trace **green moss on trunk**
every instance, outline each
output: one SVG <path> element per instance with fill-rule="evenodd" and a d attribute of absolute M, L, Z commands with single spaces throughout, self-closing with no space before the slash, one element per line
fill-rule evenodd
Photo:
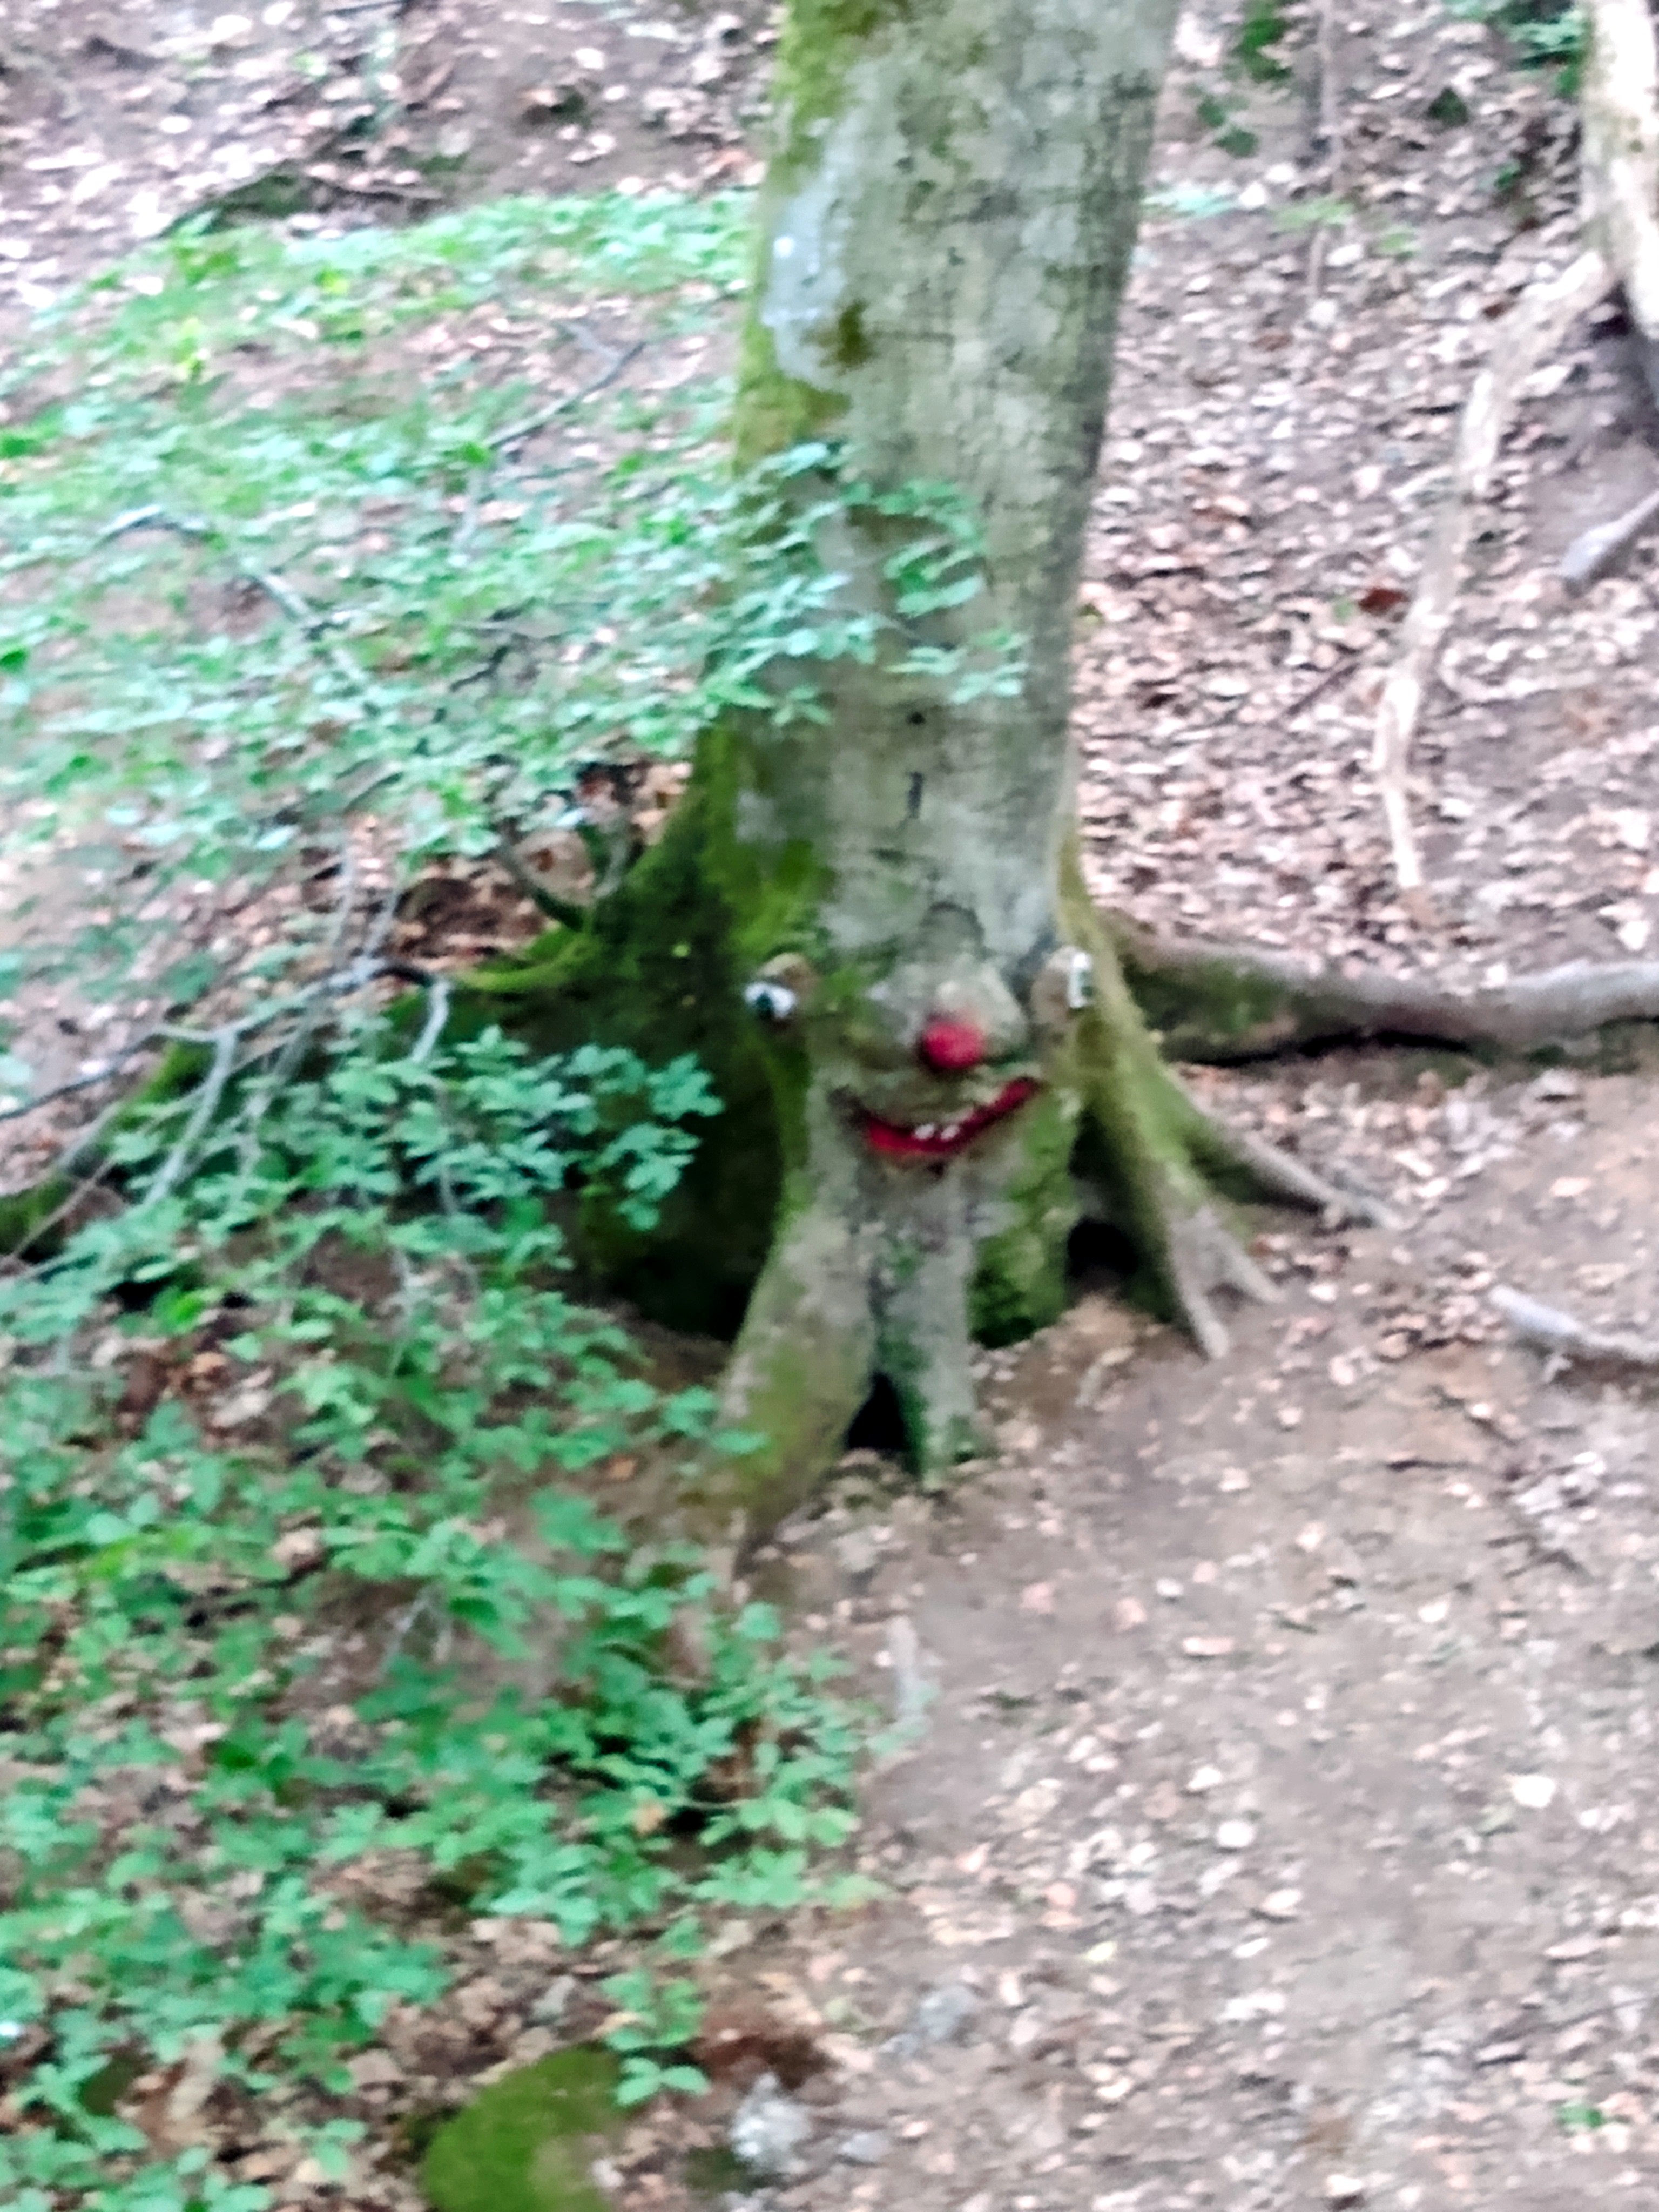
<path fill-rule="evenodd" d="M 720 1334 L 734 1333 L 770 1244 L 785 1159 L 799 1154 L 799 1102 L 806 1074 L 799 1046 L 767 1038 L 744 1001 L 744 990 L 763 957 L 811 941 L 822 864 L 799 840 L 760 854 L 735 836 L 735 815 L 753 768 L 747 738 L 730 726 L 704 739 L 689 792 L 664 832 L 582 929 L 550 931 L 517 958 L 477 972 L 456 997 L 455 1024 L 476 1029 L 491 1019 L 549 1054 L 587 1042 L 628 1048 L 653 1065 L 689 1053 L 708 1071 L 722 1107 L 652 1233 L 641 1234 L 597 1201 L 583 1213 L 585 1257 L 646 1314 L 672 1327 Z"/>
<path fill-rule="evenodd" d="M 979 1243 L 969 1297 L 969 1328 L 979 1342 L 994 1346 L 1019 1340 L 1058 1319 L 1066 1302 L 1066 1252 L 1078 1212 L 1072 1164 L 1078 1139 L 1079 1103 L 1072 1079 L 1071 1055 L 1066 1053 L 1059 1066 L 1052 1067 L 1046 1092 L 1025 1109 L 1012 1140 L 1018 1148 L 1006 1187 L 1007 1224 Z"/>
<path fill-rule="evenodd" d="M 745 325 L 740 345 L 738 393 L 733 425 L 734 452 L 738 465 L 745 468 L 802 444 L 831 437 L 842 428 L 848 408 L 845 397 L 786 374 L 778 365 L 773 337 L 752 318 Z"/>
<path fill-rule="evenodd" d="M 782 166 L 793 168 L 810 162 L 818 133 L 814 129 L 841 109 L 849 67 L 882 30 L 937 7 L 939 0 L 794 0 L 788 10 L 777 57 L 775 96 L 785 118 L 787 134 L 782 151 Z"/>

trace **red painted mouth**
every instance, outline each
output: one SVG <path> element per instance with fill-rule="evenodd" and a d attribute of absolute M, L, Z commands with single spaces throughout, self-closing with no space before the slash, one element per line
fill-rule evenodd
<path fill-rule="evenodd" d="M 953 1158 L 988 1127 L 1012 1114 L 1036 1093 L 1041 1085 L 1031 1079 L 1018 1079 L 1007 1085 L 992 1101 L 953 1121 L 914 1127 L 889 1121 L 863 1109 L 858 1109 L 862 1132 L 872 1150 L 888 1158 L 909 1160 L 938 1161 Z"/>

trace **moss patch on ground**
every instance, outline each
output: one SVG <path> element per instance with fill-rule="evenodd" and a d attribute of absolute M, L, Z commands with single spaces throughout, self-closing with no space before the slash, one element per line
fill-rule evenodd
<path fill-rule="evenodd" d="M 620 2062 L 605 2051 L 579 2049 L 561 2052 L 514 2071 L 486 2088 L 434 2136 L 421 2167 L 421 2186 L 435 2212 L 608 2212 L 608 2201 L 592 2178 L 591 2166 L 604 2142 L 618 2133 L 624 2117 L 615 2102 Z"/>

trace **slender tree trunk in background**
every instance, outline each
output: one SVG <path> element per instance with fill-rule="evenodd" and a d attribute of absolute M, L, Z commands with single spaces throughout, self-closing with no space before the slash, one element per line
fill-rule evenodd
<path fill-rule="evenodd" d="M 918 478 L 958 486 L 983 526 L 985 592 L 921 625 L 921 641 L 951 647 L 999 625 L 1025 641 L 1026 673 L 1016 696 L 957 702 L 952 681 L 837 659 L 823 676 L 829 723 L 728 728 L 699 760 L 687 819 L 726 896 L 769 1043 L 781 1123 L 784 1185 L 769 1253 L 727 1376 L 726 1410 L 767 1442 L 709 1481 L 702 1504 L 767 1526 L 808 1493 L 878 1373 L 895 1386 L 918 1466 L 933 1470 L 975 1449 L 969 1341 L 1022 1335 L 1060 1310 L 1067 1237 L 1085 1210 L 1106 1212 L 1130 1231 L 1174 1307 L 1211 1352 L 1226 1343 L 1209 1291 L 1265 1287 L 1215 1217 L 1207 1178 L 1217 1172 L 1316 1205 L 1332 1194 L 1290 1164 L 1224 1136 L 1164 1070 L 1085 893 L 1076 857 L 1067 721 L 1074 590 L 1174 0 L 794 0 L 780 52 L 781 137 L 764 192 L 736 433 L 745 461 L 819 437 L 845 444 L 856 477 L 882 493 Z M 884 566 L 910 526 L 866 505 L 852 509 L 827 550 L 854 609 L 886 601 Z"/>

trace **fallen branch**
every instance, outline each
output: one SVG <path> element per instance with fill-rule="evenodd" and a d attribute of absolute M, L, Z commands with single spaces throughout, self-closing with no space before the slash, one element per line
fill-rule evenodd
<path fill-rule="evenodd" d="M 130 1042 L 100 1073 L 50 1089 L 5 1109 L 0 1119 L 16 1119 L 68 1094 L 109 1079 L 139 1054 L 162 1043 L 183 1046 L 209 1056 L 183 1131 L 138 1202 L 151 1206 L 171 1194 L 191 1169 L 199 1144 L 216 1116 L 230 1083 L 264 1060 L 275 1059 L 281 1073 L 296 1042 L 303 1048 L 320 1006 L 388 977 L 410 983 L 427 993 L 428 1003 L 422 1030 L 409 1055 L 416 1064 L 425 1063 L 441 1040 L 452 1006 L 452 985 L 445 975 L 401 958 L 382 957 L 377 945 L 337 970 L 324 974 L 305 988 L 204 1030 L 158 1024 Z M 103 1134 L 129 1112 L 131 1101 L 118 1098 L 79 1132 L 36 1188 L 57 1194 L 42 1219 L 28 1222 L 21 1241 L 6 1247 L 9 1258 L 41 1240 L 79 1194 L 64 1192 L 64 1179 L 96 1149 Z M 292 1016 L 299 1018 L 293 1031 L 248 1053 L 249 1041 Z M 91 1180 L 96 1182 L 105 1170 L 100 1165 Z"/>
<path fill-rule="evenodd" d="M 644 349 L 645 340 L 634 343 L 613 357 L 601 373 L 581 387 L 544 409 L 489 435 L 484 442 L 495 452 L 502 452 L 516 446 L 608 386 Z"/>
<path fill-rule="evenodd" d="M 1127 981 L 1172 1058 L 1197 1061 L 1237 1061 L 1338 1041 L 1391 1036 L 1520 1053 L 1627 1021 L 1659 1020 L 1659 962 L 1575 963 L 1472 991 L 1450 990 L 1427 979 L 1368 972 L 1350 975 L 1253 945 L 1160 939 L 1119 913 L 1103 917 L 1121 955 Z"/>
<path fill-rule="evenodd" d="M 236 568 L 241 579 L 269 598 L 319 650 L 347 685 L 362 690 L 368 682 L 364 671 L 340 644 L 325 639 L 322 634 L 339 618 L 335 614 L 320 612 L 278 573 L 237 557 Z M 222 533 L 208 522 L 176 515 L 157 503 L 131 509 L 113 520 L 100 534 L 100 544 L 139 529 L 155 528 L 199 543 L 222 543 Z"/>
<path fill-rule="evenodd" d="M 1344 190 L 1345 147 L 1342 124 L 1342 97 L 1337 73 L 1337 45 L 1334 0 L 1319 0 L 1316 27 L 1316 54 L 1318 112 L 1314 143 L 1323 152 L 1326 171 L 1323 188 L 1331 199 L 1340 199 Z M 1316 222 L 1310 238 L 1306 276 L 1306 294 L 1310 303 L 1318 295 L 1322 279 L 1328 225 Z"/>
<path fill-rule="evenodd" d="M 428 1006 L 421 1033 L 409 1056 L 411 1062 L 417 1065 L 424 1064 L 441 1039 L 448 1020 L 452 1001 L 452 988 L 449 977 L 441 975 L 433 978 L 428 986 Z"/>
<path fill-rule="evenodd" d="M 623 349 L 608 345 L 578 322 L 556 320 L 553 326 L 568 341 L 586 350 L 614 369 L 621 366 Z"/>
<path fill-rule="evenodd" d="M 1495 331 L 1488 364 L 1474 382 L 1460 427 L 1451 493 L 1431 540 L 1417 594 L 1404 625 L 1401 655 L 1385 681 L 1375 729 L 1372 764 L 1384 812 L 1396 882 L 1408 902 L 1423 900 L 1421 866 L 1411 821 L 1407 786 L 1411 746 L 1425 692 L 1450 620 L 1474 507 L 1485 496 L 1499 442 L 1526 378 L 1615 280 L 1623 289 L 1650 392 L 1659 404 L 1659 51 L 1648 0 L 1587 0 L 1589 41 L 1582 87 L 1581 222 L 1587 250 L 1563 275 L 1532 286 Z M 1638 509 L 1574 545 L 1562 568 L 1564 581 L 1580 589 L 1614 560 L 1656 510 Z"/>
<path fill-rule="evenodd" d="M 1659 1370 L 1659 1342 L 1600 1332 L 1586 1327 L 1570 1314 L 1544 1304 L 1508 1286 L 1499 1285 L 1491 1291 L 1491 1299 L 1520 1338 L 1559 1357 L 1646 1371 Z"/>
<path fill-rule="evenodd" d="M 638 341 L 620 353 L 599 346 L 597 341 L 584 339 L 588 349 L 599 352 L 607 361 L 605 369 L 587 384 L 547 407 L 490 435 L 485 441 L 493 456 L 507 453 L 609 386 L 643 349 L 645 341 Z M 477 532 L 482 500 L 495 465 L 493 459 L 472 471 L 466 485 L 462 514 L 453 540 L 452 551 L 457 556 L 467 549 Z"/>
<path fill-rule="evenodd" d="M 1346 149 L 1342 112 L 1342 91 L 1338 74 L 1335 0 L 1318 0 L 1316 38 L 1318 80 L 1318 140 L 1328 166 L 1328 188 L 1334 196 L 1340 193 L 1344 176 Z"/>
<path fill-rule="evenodd" d="M 1557 573 L 1569 591 L 1583 592 L 1616 566 L 1659 513 L 1659 488 L 1656 488 L 1625 513 L 1609 521 L 1588 529 L 1575 539 L 1562 558 Z"/>
<path fill-rule="evenodd" d="M 1526 379 L 1559 343 L 1574 321 L 1596 303 L 1613 283 L 1613 272 L 1600 252 L 1582 254 L 1564 273 L 1532 286 L 1495 330 L 1489 360 L 1476 379 L 1462 415 L 1452 466 L 1452 483 L 1425 556 L 1417 592 L 1402 627 L 1400 654 L 1384 682 L 1375 726 L 1372 765 L 1388 829 L 1395 875 L 1402 895 L 1421 900 L 1423 877 L 1407 795 L 1411 746 L 1425 693 L 1455 605 L 1462 566 L 1477 507 L 1486 495 L 1498 447 Z"/>
<path fill-rule="evenodd" d="M 121 1071 L 131 1060 L 167 1033 L 151 1030 L 128 1043 L 94 1072 L 56 1085 L 15 1103 L 0 1109 L 0 1122 L 22 1118 L 47 1104 L 106 1083 Z"/>
<path fill-rule="evenodd" d="M 153 1207 L 169 1196 L 192 1164 L 199 1142 L 217 1111 L 235 1066 L 242 1032 L 237 1024 L 228 1024 L 214 1036 L 211 1064 L 198 1092 L 184 1129 L 168 1153 L 160 1170 L 145 1191 L 142 1205 Z"/>
<path fill-rule="evenodd" d="M 444 196 L 435 189 L 420 183 L 402 183 L 372 172 L 356 177 L 325 164 L 306 166 L 302 174 L 309 180 L 343 195 L 371 199 L 390 199 L 415 205 L 434 206 L 441 204 Z"/>

